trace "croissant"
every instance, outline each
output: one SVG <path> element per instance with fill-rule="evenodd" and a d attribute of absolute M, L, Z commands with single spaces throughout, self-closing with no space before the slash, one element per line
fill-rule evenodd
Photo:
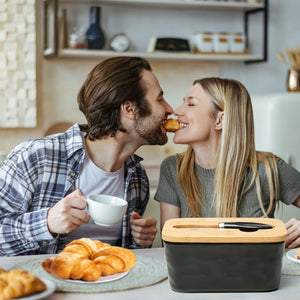
<path fill-rule="evenodd" d="M 135 254 L 131 251 L 127 249 L 119 247 L 115 247 L 100 241 L 83 238 L 81 239 L 72 241 L 71 243 L 67 244 L 61 253 L 54 257 L 45 259 L 42 263 L 42 266 L 46 271 L 59 278 L 90 281 L 97 281 L 101 275 L 106 276 L 126 271 L 134 267 L 136 260 Z"/>
<path fill-rule="evenodd" d="M 113 246 L 107 248 L 103 248 L 97 251 L 92 255 L 92 259 L 101 270 L 103 276 L 115 274 L 120 272 L 124 272 L 134 267 L 136 262 L 136 258 L 135 254 L 131 251 L 127 249 Z"/>
<path fill-rule="evenodd" d="M 93 252 L 103 247 L 107 247 L 110 245 L 101 242 L 85 238 L 79 240 L 75 240 L 68 244 L 66 246 L 60 254 L 53 258 L 49 258 L 45 259 L 42 263 L 42 267 L 48 272 L 57 277 L 64 279 L 72 279 L 77 280 L 81 279 L 87 281 L 94 281 L 98 280 L 101 275 L 101 271 L 90 258 Z"/>
<path fill-rule="evenodd" d="M 64 279 L 70 279 L 79 280 L 81 279 L 87 281 L 94 281 L 98 280 L 101 274 L 101 270 L 96 266 L 94 262 L 85 257 L 80 254 L 72 253 L 63 253 L 58 254 L 55 258 L 49 258 L 43 261 L 42 266 L 46 271 L 59 278 Z"/>
<path fill-rule="evenodd" d="M 23 270 L 17 269 L 7 272 L 1 268 L 0 279 L 0 300 L 3 300 L 17 298 L 39 293 L 46 290 L 46 284 L 34 275 L 27 272 Z"/>
<path fill-rule="evenodd" d="M 163 125 L 164 128 L 169 132 L 174 132 L 179 129 L 183 128 L 183 126 L 181 126 L 177 120 L 173 119 L 168 119 Z"/>
<path fill-rule="evenodd" d="M 7 272 L 7 271 L 1 268 L 0 269 L 0 275 L 5 272 Z"/>
<path fill-rule="evenodd" d="M 106 248 L 110 246 L 110 245 L 106 243 L 102 243 L 101 241 L 89 239 L 87 238 L 81 238 L 83 239 L 75 240 L 66 245 L 62 252 L 66 252 L 80 254 L 85 257 L 90 258 L 93 253 L 97 250 L 102 248 Z"/>
<path fill-rule="evenodd" d="M 299 248 L 297 253 L 296 253 L 294 257 L 297 259 L 300 259 L 300 248 Z"/>

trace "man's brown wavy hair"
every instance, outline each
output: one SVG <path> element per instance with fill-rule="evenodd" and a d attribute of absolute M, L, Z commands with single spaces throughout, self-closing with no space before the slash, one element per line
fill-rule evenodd
<path fill-rule="evenodd" d="M 86 118 L 88 124 L 80 125 L 81 130 L 87 133 L 87 137 L 91 140 L 93 140 L 108 136 L 114 136 L 118 130 L 125 132 L 121 125 L 119 116 L 121 104 L 130 101 L 136 106 L 139 117 L 145 117 L 151 113 L 147 102 L 144 97 L 145 93 L 140 81 L 141 77 L 141 72 L 144 70 L 152 71 L 150 64 L 144 58 L 138 57 L 115 57 L 107 59 L 99 63 L 88 75 L 78 94 L 77 100 L 80 109 Z"/>

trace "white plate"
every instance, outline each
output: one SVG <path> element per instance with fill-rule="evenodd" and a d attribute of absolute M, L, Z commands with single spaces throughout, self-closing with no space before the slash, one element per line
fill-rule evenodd
<path fill-rule="evenodd" d="M 111 275 L 105 276 L 100 276 L 100 278 L 96 281 L 88 281 L 80 280 L 64 279 L 64 281 L 66 281 L 74 283 L 83 283 L 96 284 L 100 283 L 109 282 L 120 279 L 128 274 L 129 270 L 124 272 Z"/>
<path fill-rule="evenodd" d="M 295 258 L 295 255 L 298 253 L 299 249 L 300 248 L 294 248 L 296 249 L 292 249 L 287 252 L 286 253 L 287 258 L 291 260 L 300 264 L 300 259 Z"/>
<path fill-rule="evenodd" d="M 47 288 L 46 290 L 40 293 L 35 294 L 30 296 L 18 298 L 16 299 L 20 300 L 35 300 L 42 299 L 50 295 L 55 292 L 56 286 L 55 288 L 55 284 L 51 281 L 46 279 L 41 278 L 42 281 L 46 284 Z"/>

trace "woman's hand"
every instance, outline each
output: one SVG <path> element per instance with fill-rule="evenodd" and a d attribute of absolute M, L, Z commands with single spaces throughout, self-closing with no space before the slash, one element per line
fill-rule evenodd
<path fill-rule="evenodd" d="M 300 220 L 298 220 L 294 218 L 292 218 L 285 224 L 287 231 L 287 238 L 284 246 L 290 249 L 298 247 L 300 247 Z"/>

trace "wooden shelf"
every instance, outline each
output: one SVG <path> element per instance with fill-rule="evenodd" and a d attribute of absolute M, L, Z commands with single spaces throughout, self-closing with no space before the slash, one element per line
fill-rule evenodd
<path fill-rule="evenodd" d="M 60 3 L 66 3 L 89 4 L 93 4 L 116 5 L 126 5 L 140 6 L 172 7 L 188 8 L 195 7 L 203 9 L 209 9 L 232 10 L 240 10 L 244 11 L 256 9 L 262 9 L 264 6 L 262 2 L 258 3 L 250 3 L 235 1 L 237 2 L 229 1 L 214 1 L 210 0 L 206 1 L 202 0 L 166 0 L 162 1 L 158 0 L 59 0 Z"/>
<path fill-rule="evenodd" d="M 88 58 L 92 59 L 99 58 L 103 58 L 115 56 L 141 56 L 146 58 L 152 61 L 192 61 L 190 62 L 197 61 L 254 61 L 262 58 L 256 55 L 246 54 L 189 54 L 167 53 L 158 53 L 136 52 L 119 52 L 100 50 L 74 49 L 61 49 L 58 53 L 58 58 L 82 58 L 86 59 Z"/>
<path fill-rule="evenodd" d="M 187 0 L 53 0 L 50 16 L 46 15 L 49 7 L 45 6 L 45 32 L 48 32 L 47 26 L 49 21 L 50 27 L 50 33 L 48 38 L 46 34 L 45 43 L 44 54 L 46 58 L 66 58 L 88 59 L 105 58 L 113 56 L 141 56 L 153 61 L 176 61 L 180 62 L 207 61 L 214 62 L 227 61 L 253 63 L 258 62 L 262 62 L 267 60 L 267 14 L 268 0 L 262 0 L 258 3 L 251 3 L 239 1 Z M 246 47 L 248 44 L 248 22 L 249 16 L 258 12 L 263 14 L 263 49 L 262 54 L 258 53 L 252 54 L 200 54 L 196 53 L 190 54 L 166 53 L 151 53 L 139 51 L 133 51 L 121 53 L 105 50 L 69 49 L 59 49 L 57 31 L 58 33 L 58 5 L 63 4 L 85 5 L 89 4 L 100 5 L 122 6 L 147 7 L 167 8 L 186 9 L 192 10 L 197 9 L 201 10 L 204 9 L 231 11 L 233 10 L 242 12 L 244 15 L 244 28 L 246 39 Z"/>

